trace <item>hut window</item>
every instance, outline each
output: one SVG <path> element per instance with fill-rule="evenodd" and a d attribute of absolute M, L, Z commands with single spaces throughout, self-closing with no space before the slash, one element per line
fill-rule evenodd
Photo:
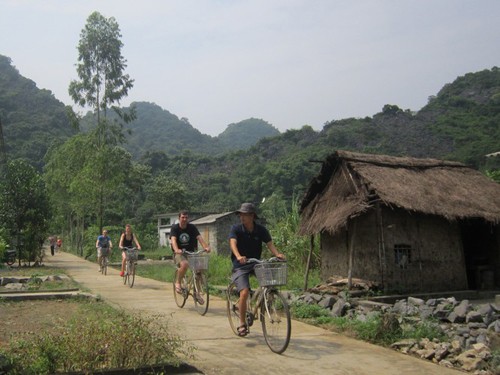
<path fill-rule="evenodd" d="M 411 262 L 411 247 L 410 245 L 402 244 L 395 244 L 394 246 L 395 264 L 399 266 L 399 267 L 406 270 Z"/>

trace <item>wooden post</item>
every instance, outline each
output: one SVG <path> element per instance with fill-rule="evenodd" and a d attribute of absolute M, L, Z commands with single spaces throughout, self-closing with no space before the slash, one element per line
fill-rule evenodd
<path fill-rule="evenodd" d="M 351 235 L 349 237 L 349 255 L 348 276 L 348 290 L 351 290 L 352 286 L 352 271 L 354 259 L 354 244 L 356 232 L 356 220 L 354 219 L 352 227 Z"/>
<path fill-rule="evenodd" d="M 310 242 L 310 249 L 308 255 L 306 267 L 305 279 L 304 290 L 305 292 L 308 288 L 308 275 L 309 277 L 310 264 L 314 247 L 314 235 L 311 235 Z"/>

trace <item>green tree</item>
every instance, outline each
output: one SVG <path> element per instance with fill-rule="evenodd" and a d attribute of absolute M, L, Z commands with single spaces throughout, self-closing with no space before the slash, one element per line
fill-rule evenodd
<path fill-rule="evenodd" d="M 128 91 L 133 87 L 133 81 L 124 71 L 126 67 L 126 61 L 120 52 L 123 46 L 119 26 L 114 17 L 106 18 L 98 12 L 93 12 L 88 18 L 85 26 L 81 33 L 78 48 L 79 54 L 77 68 L 78 80 L 71 81 L 68 91 L 74 102 L 82 107 L 89 106 L 93 108 L 97 119 L 97 124 L 95 129 L 96 141 L 96 159 L 100 161 L 109 153 L 108 145 L 115 145 L 124 141 L 123 128 L 113 125 L 107 118 L 107 108 L 112 108 L 119 118 L 126 123 L 132 121 L 135 117 L 134 111 L 127 113 L 112 105 L 115 103 L 119 104 L 120 100 L 128 95 Z M 108 178 L 110 171 L 103 163 L 98 163 L 94 168 L 94 182 L 98 188 L 98 195 L 96 199 L 96 205 L 99 209 L 99 225 L 102 230 L 103 223 L 105 192 L 101 182 Z"/>
<path fill-rule="evenodd" d="M 22 160 L 18 159 L 7 163 L 0 184 L 0 225 L 7 230 L 10 242 L 14 244 L 18 252 L 18 260 L 35 261 L 40 258 L 41 251 L 44 240 L 47 234 L 48 224 L 50 216 L 49 204 L 44 183 L 41 177 L 32 166 Z"/>

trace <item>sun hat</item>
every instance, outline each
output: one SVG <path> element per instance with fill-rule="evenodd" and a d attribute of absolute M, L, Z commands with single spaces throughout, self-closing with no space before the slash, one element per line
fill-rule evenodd
<path fill-rule="evenodd" d="M 254 204 L 250 203 L 242 203 L 242 204 L 239 210 L 236 211 L 236 213 L 253 213 L 255 216 L 255 218 L 258 218 Z"/>

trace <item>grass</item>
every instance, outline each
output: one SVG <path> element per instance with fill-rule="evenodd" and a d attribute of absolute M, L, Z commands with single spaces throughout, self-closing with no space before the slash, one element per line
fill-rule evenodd
<path fill-rule="evenodd" d="M 232 266 L 229 256 L 223 256 L 211 253 L 210 257 L 208 279 L 210 285 L 223 287 L 229 285 Z M 137 270 L 138 275 L 160 281 L 168 282 L 172 282 L 175 269 L 175 264 L 172 262 L 165 262 L 161 264 L 155 263 L 149 264 L 145 263 L 141 263 Z M 299 291 L 303 289 L 304 285 L 304 275 L 305 271 L 289 266 L 286 289 Z M 315 285 L 320 283 L 319 270 L 311 270 L 309 276 L 309 285 Z M 254 277 L 251 281 L 252 288 L 256 288 L 258 285 Z M 145 252 L 146 258 L 151 258 L 148 252 Z"/>
<path fill-rule="evenodd" d="M 335 317 L 330 315 L 328 310 L 316 305 L 308 304 L 301 302 L 297 302 L 291 305 L 292 314 L 297 319 L 313 325 L 320 326 L 326 329 L 359 339 L 380 345 L 387 346 L 397 341 L 404 339 L 413 339 L 418 340 L 425 338 L 432 340 L 436 339 L 441 341 L 446 340 L 444 333 L 436 322 L 432 320 L 426 320 L 416 324 L 399 324 L 397 317 L 393 314 L 387 314 L 375 313 L 362 320 L 345 316 L 343 317 Z"/>
<path fill-rule="evenodd" d="M 164 364 L 180 366 L 180 356 L 191 357 L 194 349 L 175 335 L 169 334 L 169 328 L 163 317 L 142 317 L 129 315 L 102 302 L 90 301 L 82 301 L 76 314 L 60 326 L 40 329 L 35 332 L 18 336 L 10 341 L 7 348 L 2 348 L 0 353 L 11 368 L 8 374 L 49 374 L 59 372 L 76 372 L 93 373 L 112 368 L 134 368 Z"/>

